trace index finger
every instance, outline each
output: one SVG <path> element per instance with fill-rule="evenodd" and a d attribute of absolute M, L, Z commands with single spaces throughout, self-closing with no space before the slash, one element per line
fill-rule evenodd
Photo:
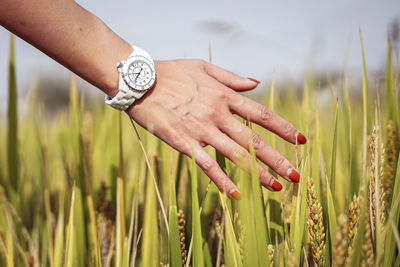
<path fill-rule="evenodd" d="M 246 97 L 242 96 L 238 94 L 234 94 L 232 101 L 230 101 L 229 106 L 231 112 L 236 114 L 269 130 L 273 132 L 289 142 L 296 144 L 305 144 L 306 140 L 305 136 L 301 133 L 290 123 L 281 117 L 276 114 L 268 108 Z"/>

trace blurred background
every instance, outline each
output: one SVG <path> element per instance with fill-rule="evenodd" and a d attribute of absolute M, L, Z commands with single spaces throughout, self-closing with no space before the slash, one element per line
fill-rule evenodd
<path fill-rule="evenodd" d="M 310 68 L 317 73 L 327 73 L 334 77 L 340 75 L 346 61 L 348 76 L 355 79 L 360 77 L 362 65 L 359 37 L 359 25 L 362 30 L 370 79 L 376 77 L 385 67 L 386 48 L 388 35 L 392 37 L 393 46 L 399 45 L 400 4 L 398 0 L 378 1 L 369 1 L 361 0 L 351 1 L 341 0 L 332 2 L 310 1 L 300 3 L 296 1 L 213 1 L 209 0 L 197 1 L 133 1 L 79 0 L 78 3 L 98 16 L 116 32 L 129 42 L 144 48 L 156 59 L 197 58 L 208 60 L 208 48 L 211 43 L 214 64 L 230 70 L 246 77 L 253 77 L 264 82 L 257 90 L 263 90 L 268 86 L 275 68 L 277 85 L 290 83 L 301 86 L 304 75 Z M 69 71 L 22 40 L 16 38 L 16 62 L 19 99 L 21 104 L 27 97 L 29 88 L 37 87 L 44 100 L 58 97 L 61 104 L 68 102 L 68 81 Z M 0 27 L 0 118 L 5 118 L 7 98 L 9 40 L 9 32 Z M 95 101 L 102 101 L 102 93 L 83 81 L 78 79 L 78 89 L 95 96 Z"/>

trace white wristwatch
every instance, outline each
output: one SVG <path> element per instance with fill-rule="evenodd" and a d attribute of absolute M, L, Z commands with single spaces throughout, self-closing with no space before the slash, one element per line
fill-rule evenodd
<path fill-rule="evenodd" d="M 148 53 L 139 47 L 133 46 L 132 45 L 133 51 L 126 60 L 121 61 L 116 64 L 119 72 L 119 91 L 115 97 L 111 98 L 107 95 L 105 97 L 105 103 L 119 110 L 125 110 L 137 99 L 141 98 L 154 84 L 156 79 L 156 73 L 153 61 Z"/>

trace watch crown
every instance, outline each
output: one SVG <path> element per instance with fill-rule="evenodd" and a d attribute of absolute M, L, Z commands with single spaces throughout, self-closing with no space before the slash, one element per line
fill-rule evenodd
<path fill-rule="evenodd" d="M 118 62 L 117 64 L 117 68 L 121 68 L 123 66 L 122 62 Z"/>

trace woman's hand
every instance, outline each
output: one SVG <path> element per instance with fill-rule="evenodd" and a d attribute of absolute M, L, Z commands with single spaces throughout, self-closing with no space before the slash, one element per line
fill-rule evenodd
<path fill-rule="evenodd" d="M 251 137 L 257 157 L 285 179 L 295 182 L 299 181 L 299 174 L 287 160 L 250 129 L 234 118 L 232 114 L 236 114 L 274 132 L 289 142 L 304 144 L 307 140 L 292 125 L 272 112 L 267 108 L 234 92 L 254 89 L 259 82 L 250 79 L 242 78 L 205 62 L 197 60 L 180 60 L 176 61 L 156 61 L 157 80 L 154 88 L 127 110 L 128 114 L 136 121 L 177 150 L 189 156 L 194 152 L 196 162 L 221 190 L 236 198 L 240 197 L 238 190 L 213 159 L 202 148 L 207 145 L 211 145 L 228 158 L 245 169 L 250 170 L 249 141 Z M 74 1 L 61 1 L 37 0 L 25 1 L 22 6 L 18 1 L 2 0 L 0 4 L 0 25 L 2 25 L 100 89 L 109 96 L 116 96 L 118 85 L 118 72 L 114 65 L 132 52 L 131 46 L 111 30 L 98 18 L 80 6 Z M 279 190 L 283 187 L 266 169 L 258 165 L 261 184 L 271 190 Z"/>
<path fill-rule="evenodd" d="M 200 60 L 177 60 L 173 61 L 156 61 L 157 80 L 155 86 L 143 97 L 125 111 L 138 123 L 174 148 L 190 157 L 194 154 L 196 162 L 212 181 L 218 186 L 219 190 L 237 199 L 241 196 L 236 186 L 225 174 L 214 159 L 202 147 L 210 145 L 236 164 L 249 171 L 251 163 L 251 158 L 249 152 L 249 144 L 251 138 L 257 158 L 266 164 L 282 177 L 291 182 L 298 182 L 300 176 L 289 161 L 273 148 L 261 137 L 235 118 L 232 114 L 236 114 L 257 124 L 275 133 L 291 143 L 305 144 L 306 139 L 294 126 L 274 113 L 266 107 L 235 92 L 250 90 L 256 87 L 258 82 L 252 79 L 244 78 Z M 282 186 L 265 168 L 257 164 L 261 184 L 270 190 L 275 191 L 281 190 Z"/>

